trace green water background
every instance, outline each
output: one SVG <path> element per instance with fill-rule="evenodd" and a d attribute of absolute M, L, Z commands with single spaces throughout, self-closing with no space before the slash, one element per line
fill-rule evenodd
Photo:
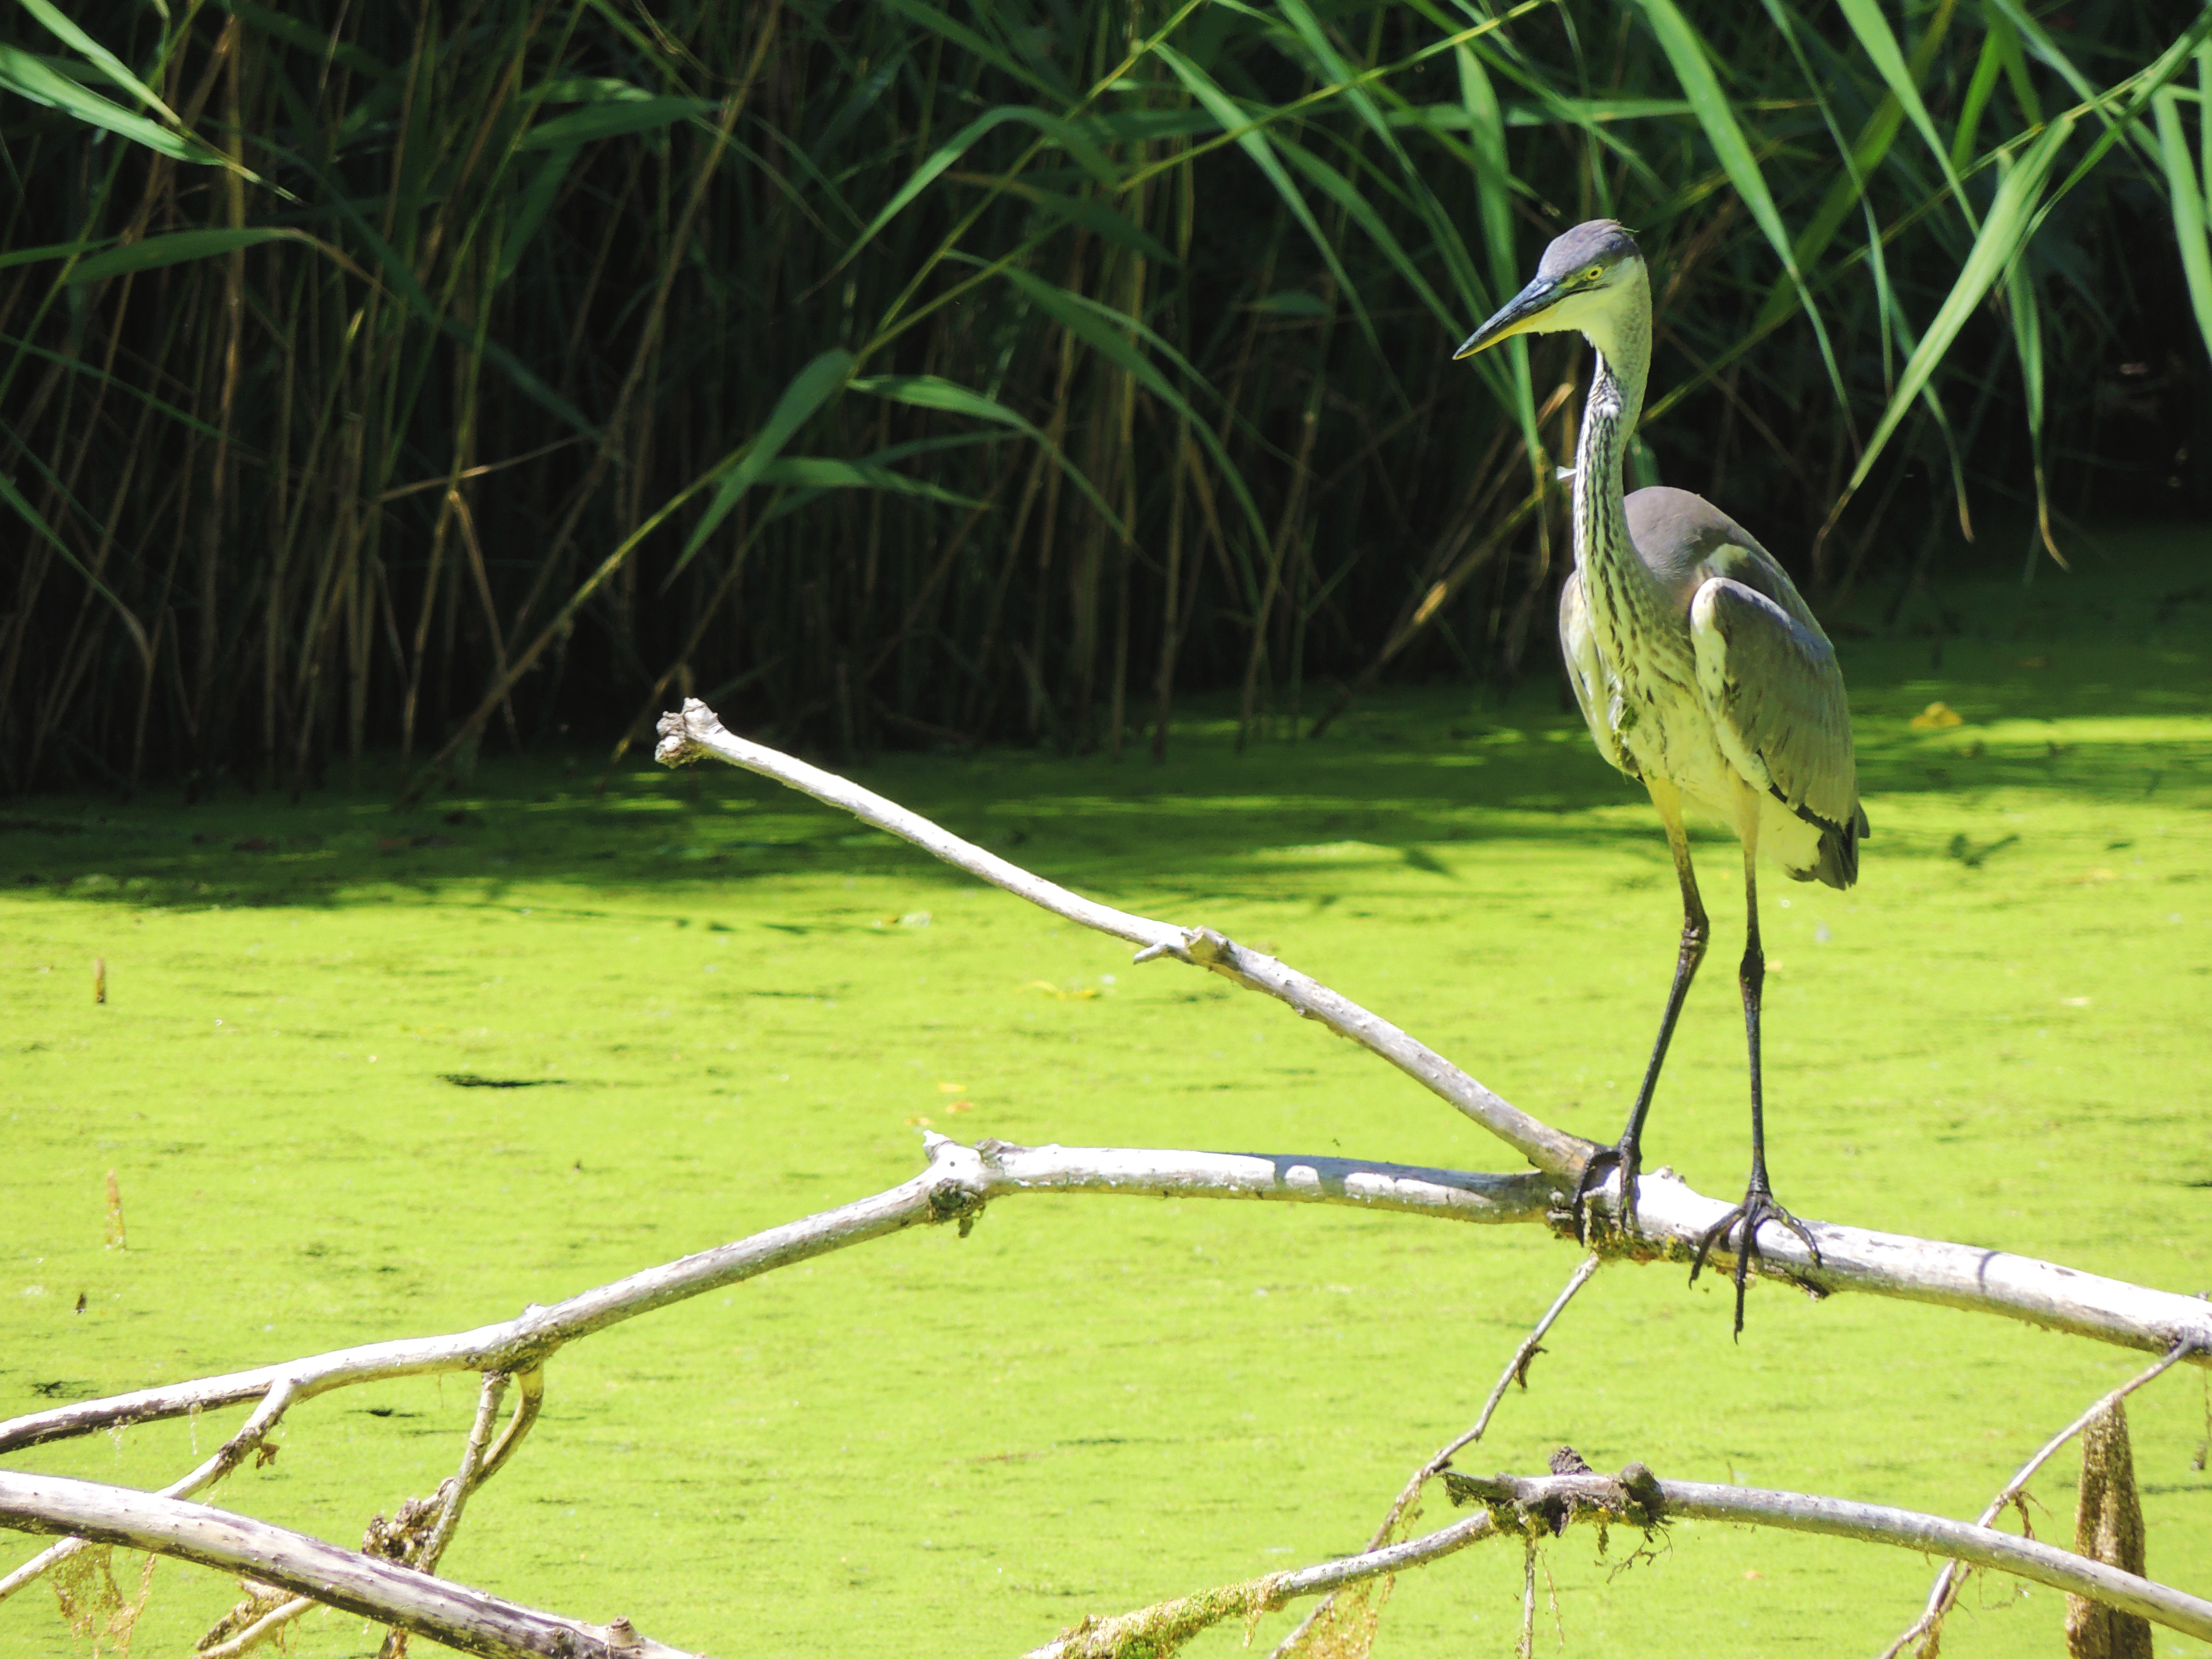
<path fill-rule="evenodd" d="M 1063 923 L 757 778 L 629 764 L 595 795 L 596 758 L 486 764 L 469 798 L 397 818 L 374 790 L 350 799 L 19 802 L 1 825 L 0 962 L 9 1006 L 0 1102 L 0 1412 L 489 1320 L 893 1184 L 920 1167 L 919 1119 L 963 1139 L 1331 1153 L 1504 1170 L 1513 1157 L 1388 1066 L 1273 1004 Z M 1408 1470 L 1464 1425 L 1577 1256 L 1543 1232 L 1314 1208 L 1067 1195 L 996 1204 L 970 1237 L 921 1230 L 659 1312 L 561 1353 L 538 1430 L 470 1511 L 445 1567 L 465 1583 L 714 1654 L 1015 1654 L 1079 1619 L 1358 1548 Z M 1953 584 L 1920 610 L 1954 637 L 1840 638 L 1874 835 L 1855 890 L 1765 883 L 1770 1121 L 1779 1194 L 1803 1214 L 2018 1251 L 2185 1293 L 2211 1288 L 2212 715 L 2202 536 L 2120 537 L 2087 578 Z M 1195 705 L 1164 768 L 1013 751 L 876 759 L 861 781 L 1041 872 L 1139 913 L 1216 927 L 1280 955 L 1426 1039 L 1520 1106 L 1593 1138 L 1615 1134 L 1656 1020 L 1680 912 L 1656 823 L 1544 684 L 1507 702 L 1459 688 L 1369 701 L 1323 741 L 1231 752 L 1230 724 Z M 1591 1461 L 1972 1515 L 2039 1443 L 2142 1358 L 1984 1316 L 1759 1286 L 1736 1346 L 1723 1288 L 1623 1265 L 1589 1287 L 1466 1468 L 1533 1470 L 1563 1441 Z M 1934 1568 L 1908 1553 L 1686 1524 L 1640 1563 L 1577 1532 L 1545 1552 L 1568 1652 L 1694 1656 L 1873 1652 L 1913 1616 Z M 274 1465 L 233 1476 L 217 1502 L 342 1541 L 452 1470 L 475 1398 L 464 1376 L 346 1390 L 294 1412 Z M 1660 1092 L 1648 1154 L 1716 1195 L 1739 1190 L 1746 1164 L 1734 847 L 1716 831 L 1696 842 L 1717 938 Z M 2203 1373 L 2181 1370 L 2130 1407 L 2154 1577 L 2212 1590 L 2212 1494 Z M 1522 1580 L 1517 1547 L 1487 1545 L 1398 1583 L 1376 1653 L 1510 1653 Z M 235 1426 L 236 1412 L 20 1454 L 9 1465 L 159 1486 Z M 2059 1596 L 1977 1580 L 1946 1634 L 1950 1656 L 2057 1652 Z M 237 1595 L 228 1580 L 161 1567 L 136 1651 L 179 1652 Z M 79 1654 L 42 1587 L 0 1607 L 0 1653 Z M 2037 1535 L 2071 1540 L 2071 1454 L 2038 1482 Z M 374 1649 L 359 1621 L 312 1615 L 295 1650 L 318 1657 Z M 130 1248 L 103 1248 L 108 1170 L 122 1190 Z M 1910 718 L 1941 700 L 1963 724 L 1916 731 Z M 2160 1631 L 2160 1655 L 2209 1650 Z"/>

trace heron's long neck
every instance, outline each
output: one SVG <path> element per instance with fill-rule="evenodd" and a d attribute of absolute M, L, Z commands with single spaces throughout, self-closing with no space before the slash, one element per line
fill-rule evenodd
<path fill-rule="evenodd" d="M 1597 352 L 1578 445 L 1573 495 L 1575 558 L 1586 584 L 1633 587 L 1650 580 L 1631 543 L 1626 520 L 1622 473 L 1626 447 L 1633 435 L 1646 389 L 1651 344 L 1651 318 L 1648 289 L 1639 277 L 1589 337 Z"/>

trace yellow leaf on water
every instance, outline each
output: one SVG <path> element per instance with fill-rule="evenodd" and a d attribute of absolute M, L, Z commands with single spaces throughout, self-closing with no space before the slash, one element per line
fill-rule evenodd
<path fill-rule="evenodd" d="M 905 1121 L 907 1127 L 932 1127 L 932 1121 L 927 1115 L 917 1115 L 908 1117 Z"/>
<path fill-rule="evenodd" d="M 2117 879 L 2115 872 L 2108 868 L 2099 866 L 2088 870 L 2081 879 L 2082 884 L 2100 884 Z"/>
<path fill-rule="evenodd" d="M 1963 724 L 1963 717 L 1939 699 L 1930 703 L 1920 714 L 1911 717 L 1909 723 L 1911 729 L 1923 731 L 1948 729 Z"/>
<path fill-rule="evenodd" d="M 963 1084 L 939 1081 L 936 1086 L 940 1092 L 959 1095 L 966 1093 L 966 1086 Z"/>
<path fill-rule="evenodd" d="M 1023 988 L 1038 990 L 1060 1000 L 1088 1000 L 1097 998 L 1100 994 L 1097 988 L 1083 988 L 1066 989 L 1042 980 L 1028 982 Z"/>

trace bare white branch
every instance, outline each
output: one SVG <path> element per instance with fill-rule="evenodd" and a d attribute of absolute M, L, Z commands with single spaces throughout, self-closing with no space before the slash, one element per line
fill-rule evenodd
<path fill-rule="evenodd" d="M 981 1158 L 969 1149 L 944 1141 L 927 1170 L 888 1191 L 597 1287 L 550 1307 L 532 1306 L 515 1319 L 448 1335 L 368 1344 L 246 1371 L 169 1384 L 104 1399 L 80 1401 L 0 1423 L 0 1454 L 102 1430 L 168 1419 L 260 1398 L 279 1382 L 289 1382 L 296 1403 L 349 1385 L 399 1376 L 461 1370 L 501 1371 L 527 1376 L 567 1342 L 649 1311 L 795 1262 L 915 1225 L 956 1218 L 980 1205 L 984 1196 Z M 526 1383 L 518 1413 L 536 1414 L 532 1389 Z M 489 1460 L 495 1468 L 512 1448 L 504 1438 Z"/>
<path fill-rule="evenodd" d="M 1525 1390 L 1527 1367 L 1540 1350 L 1540 1342 L 1581 1289 L 1595 1276 L 1604 1258 L 1595 1251 L 1583 1260 L 1543 1316 L 1539 1319 L 1505 1364 L 1473 1425 L 1446 1444 L 1414 1472 L 1395 1499 L 1370 1540 L 1370 1549 L 1380 1548 L 1429 1482 L 1448 1466 L 1454 1455 L 1482 1437 L 1510 1385 L 1518 1379 Z M 1272 1659 L 1290 1659 L 1315 1623 L 1327 1613 L 1331 1603 L 1326 1599 L 1276 1645 Z"/>
<path fill-rule="evenodd" d="M 682 710 L 662 717 L 656 759 L 672 767 L 709 757 L 777 781 L 909 842 L 937 857 L 1048 911 L 1140 946 L 1139 962 L 1164 956 L 1211 969 L 1249 988 L 1264 993 L 1371 1050 L 1498 1136 L 1540 1169 L 1556 1174 L 1579 1168 L 1595 1149 L 1593 1143 L 1555 1129 L 1513 1107 L 1472 1077 L 1402 1030 L 1297 970 L 1205 927 L 1186 927 L 1124 912 L 1059 886 L 949 832 L 925 817 L 833 774 L 727 732 L 712 709 L 697 699 L 687 699 Z"/>
<path fill-rule="evenodd" d="M 1520 1111 L 1408 1035 L 1297 971 L 1205 928 L 1182 927 L 1106 907 L 1043 879 L 848 781 L 727 732 L 712 709 L 694 698 L 661 720 L 657 759 L 672 767 L 709 757 L 780 781 L 912 842 L 926 851 L 1057 915 L 1144 946 L 1139 957 L 1166 955 L 1207 967 L 1275 997 L 1389 1060 L 1513 1146 L 1539 1169 L 1556 1175 L 1579 1169 L 1595 1146 Z M 1824 1261 L 1816 1267 L 1800 1241 L 1779 1228 L 1763 1235 L 1754 1271 L 1820 1293 L 1856 1290 L 2004 1315 L 2051 1328 L 2159 1352 L 2182 1342 L 2212 1349 L 2212 1305 L 2000 1252 L 1813 1223 Z M 1686 1262 L 1699 1237 L 1732 1206 L 1699 1194 L 1664 1170 L 1644 1176 L 1638 1187 L 1638 1236 L 1609 1242 L 1608 1251 L 1634 1256 L 1663 1254 Z M 1598 1201 L 1604 1214 L 1620 1215 L 1619 1176 L 1613 1176 Z M 1717 1249 L 1714 1259 L 1732 1267 L 1733 1257 Z"/>
<path fill-rule="evenodd" d="M 2024 1494 L 2028 1483 L 2050 1458 L 2087 1429 L 2090 1423 L 2190 1355 L 2190 1348 L 2179 1345 L 2160 1360 L 2098 1400 L 2036 1451 L 1988 1504 L 1977 1523 L 1988 1527 Z M 1947 1564 L 1933 1583 L 1926 1607 L 1920 1617 L 1878 1657 L 1892 1659 L 1904 1649 L 1936 1630 L 1954 1603 L 1965 1580 L 1966 1570 L 1955 1561 Z"/>
<path fill-rule="evenodd" d="M 1340 1204 L 1470 1220 L 1541 1221 L 1563 1201 L 1541 1175 L 1488 1176 L 1340 1158 L 1008 1146 L 994 1142 L 975 1150 L 933 1134 L 927 1137 L 931 1168 L 889 1191 L 641 1273 L 507 1322 L 447 1336 L 390 1341 L 53 1408 L 0 1423 L 0 1454 L 58 1439 L 240 1403 L 288 1382 L 295 1402 L 356 1382 L 452 1370 L 533 1372 L 564 1343 L 674 1302 L 917 1224 L 972 1218 L 989 1199 L 1033 1191 L 1163 1194 Z M 1823 1291 L 1853 1289 L 1985 1311 L 2126 1346 L 2164 1352 L 2182 1345 L 2200 1364 L 2212 1353 L 2212 1304 L 1996 1251 L 1814 1223 L 1824 1260 L 1815 1267 L 1788 1235 L 1762 1243 L 1760 1272 Z M 1725 1209 L 1662 1169 L 1641 1182 L 1640 1236 L 1620 1252 L 1686 1258 L 1704 1229 Z M 518 1432 L 512 1425 L 490 1460 L 495 1468 Z M 517 1417 L 535 1408 L 527 1386 Z"/>
<path fill-rule="evenodd" d="M 160 1492 L 162 1498 L 189 1498 L 213 1486 L 232 1471 L 248 1452 L 261 1447 L 297 1394 L 289 1377 L 273 1385 L 246 1422 L 206 1462 Z M 85 1540 L 65 1538 L 0 1579 L 0 1601 L 4 1600 L 88 1545 Z"/>
<path fill-rule="evenodd" d="M 1132 1652 L 1167 1652 L 1195 1633 L 1229 1617 L 1252 1617 L 1308 1595 L 1332 1592 L 1351 1583 L 1419 1568 L 1499 1531 L 1491 1514 L 1480 1512 L 1435 1532 L 1394 1545 L 1166 1601 L 1128 1613 L 1103 1619 L 1088 1617 L 1053 1641 L 1030 1651 L 1023 1659 L 1115 1659 Z"/>
<path fill-rule="evenodd" d="M 1822 1258 L 1816 1267 L 1802 1243 L 1785 1229 L 1770 1228 L 1761 1234 L 1755 1272 L 1821 1294 L 1855 1291 L 2003 1316 L 2046 1328 L 2161 1354 L 2182 1344 L 2198 1364 L 2212 1358 L 2212 1302 L 2132 1285 L 2005 1251 L 1809 1221 Z M 1700 1237 L 1732 1206 L 1699 1194 L 1664 1167 L 1644 1176 L 1638 1184 L 1638 1236 L 1621 1247 L 1626 1255 L 1656 1250 L 1686 1265 Z M 1618 1201 L 1618 1176 L 1607 1184 L 1608 1214 Z M 1733 1263 L 1733 1255 L 1717 1245 L 1711 1259 Z"/>
<path fill-rule="evenodd" d="M 1554 1530 L 1572 1521 L 1607 1519 L 1617 1523 L 1655 1525 L 1687 1519 L 1741 1522 L 1896 1546 L 2021 1577 L 2112 1606 L 2200 1638 L 2212 1639 L 2212 1601 L 2059 1548 L 1987 1527 L 1899 1509 L 1810 1494 L 1714 1484 L 1656 1480 L 1643 1466 L 1632 1464 L 1619 1478 L 1593 1474 L 1527 1478 L 1447 1476 L 1455 1499 L 1483 1502 L 1502 1528 Z"/>
<path fill-rule="evenodd" d="M 247 1517 L 146 1492 L 57 1476 L 0 1472 L 0 1524 L 33 1532 L 56 1532 L 156 1553 L 248 1577 L 325 1605 L 489 1659 L 577 1659 L 612 1654 L 623 1659 L 694 1659 L 680 1650 L 637 1635 L 623 1620 L 598 1626 L 528 1608 L 398 1565 Z"/>
<path fill-rule="evenodd" d="M 317 1603 L 307 1596 L 295 1596 L 281 1602 L 237 1633 L 210 1646 L 196 1649 L 196 1659 L 236 1659 L 279 1636 L 287 1626 L 314 1608 Z"/>
<path fill-rule="evenodd" d="M 975 1149 L 981 1160 L 981 1194 L 986 1199 L 1036 1191 L 1248 1198 L 1297 1203 L 1330 1203 L 1486 1223 L 1542 1223 L 1555 1203 L 1556 1181 L 1540 1173 L 1480 1174 L 1334 1157 L 1239 1154 L 1050 1146 L 1031 1148 L 986 1139 Z M 957 1145 L 933 1133 L 925 1137 L 933 1152 Z"/>

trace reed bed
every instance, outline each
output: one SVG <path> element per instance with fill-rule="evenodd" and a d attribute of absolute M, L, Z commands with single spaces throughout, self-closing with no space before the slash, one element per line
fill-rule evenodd
<path fill-rule="evenodd" d="M 365 752 L 396 749 L 414 795 L 468 771 L 480 745 L 635 738 L 670 697 L 696 693 L 781 744 L 831 752 L 1010 739 L 1159 754 L 1177 695 L 1227 692 L 1249 742 L 1303 736 L 1379 676 L 1549 677 L 1552 604 L 1568 556 L 1557 465 L 1572 450 L 1586 352 L 1552 337 L 1453 366 L 1449 354 L 1568 223 L 1609 214 L 1635 228 L 1657 271 L 1660 354 L 1638 473 L 1710 493 L 1761 535 L 1833 615 L 1864 598 L 1887 625 L 1975 520 L 2033 526 L 2022 568 L 2064 554 L 2093 514 L 2206 507 L 2212 12 L 2190 4 L 1836 0 L 1337 3 L 583 0 L 361 4 L 21 0 L 0 22 L 0 155 L 13 184 L 0 253 L 0 506 L 15 572 L 0 617 L 0 778 L 9 787 L 301 788 L 358 781 Z"/>

